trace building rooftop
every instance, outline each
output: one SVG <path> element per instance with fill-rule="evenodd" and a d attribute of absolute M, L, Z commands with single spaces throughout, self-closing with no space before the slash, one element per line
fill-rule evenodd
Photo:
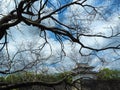
<path fill-rule="evenodd" d="M 96 74 L 95 70 L 94 72 L 93 69 L 94 67 L 93 66 L 89 66 L 88 63 L 77 63 L 76 66 L 72 71 L 73 74 Z"/>
<path fill-rule="evenodd" d="M 73 70 L 84 68 L 87 69 L 93 69 L 94 67 L 93 66 L 89 66 L 88 63 L 77 63 L 75 68 Z"/>
<path fill-rule="evenodd" d="M 77 79 L 83 78 L 87 78 L 96 79 L 96 76 L 97 72 L 93 71 L 94 66 L 93 68 L 93 66 L 89 66 L 88 63 L 77 63 L 76 66 L 72 71 L 73 81 Z"/>

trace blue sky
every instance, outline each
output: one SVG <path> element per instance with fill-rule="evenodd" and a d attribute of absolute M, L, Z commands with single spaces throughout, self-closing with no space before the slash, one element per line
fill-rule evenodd
<path fill-rule="evenodd" d="M 71 24 L 78 25 L 83 24 L 90 28 L 89 32 L 93 34 L 96 34 L 101 33 L 108 36 L 112 33 L 111 26 L 115 33 L 120 31 L 119 29 L 120 21 L 118 17 L 120 16 L 120 0 L 89 0 L 85 3 L 96 6 L 98 10 L 102 15 L 103 15 L 104 19 L 100 19 L 103 18 L 97 14 L 95 18 L 90 18 L 95 16 L 85 16 L 86 14 L 82 7 L 81 7 L 77 5 L 72 6 L 66 9 L 64 9 L 64 12 L 54 15 L 55 18 L 60 21 L 68 25 L 73 25 Z M 26 44 L 25 46 L 27 47 L 27 42 L 29 42 L 36 41 L 33 43 L 37 44 L 35 46 L 36 49 L 44 40 L 40 38 L 39 39 L 38 28 L 30 26 L 24 26 L 23 24 L 19 24 L 18 27 L 12 27 L 10 31 L 11 32 L 10 35 L 13 35 L 11 39 L 11 36 L 8 37 L 10 37 L 8 46 L 10 51 L 10 52 L 15 53 L 17 47 L 18 49 L 20 44 L 25 42 Z M 97 38 L 81 37 L 81 41 L 86 45 L 97 48 L 104 47 L 109 43 L 114 42 L 117 44 L 116 42 L 119 38 L 113 40 L 113 39 L 110 40 L 101 38 Z M 71 65 L 71 61 L 68 57 L 72 51 L 72 49 L 76 50 L 76 52 L 79 52 L 80 46 L 81 45 L 75 44 L 73 46 L 73 44 L 66 40 L 64 40 L 64 49 L 67 55 L 64 59 L 65 60 L 64 65 L 65 66 L 69 64 Z M 53 50 L 53 55 L 60 51 L 61 51 L 60 45 L 58 41 L 57 42 L 53 34 L 48 32 L 48 40 L 50 43 Z M 0 0 L 1 6 L 0 11 L 4 14 L 8 13 L 9 11 L 13 9 L 14 5 L 12 1 L 10 0 Z M 63 5 L 70 2 L 75 1 L 76 0 L 59 0 L 59 1 L 61 4 L 58 3 L 58 0 L 48 0 L 56 7 L 50 6 L 52 5 L 47 5 L 45 9 L 48 10 L 55 10 L 53 9 L 58 8 L 59 5 Z M 105 58 L 107 60 L 111 59 L 113 60 L 117 58 L 120 58 L 112 51 L 111 51 L 107 50 L 109 51 L 105 51 L 97 53 L 101 58 Z M 102 64 L 98 58 L 92 56 L 92 60 L 91 65 L 101 67 Z M 50 26 L 58 26 L 62 28 L 66 29 L 66 28 L 55 24 L 51 19 L 47 19 L 41 23 Z M 118 67 L 120 62 L 117 61 L 117 63 L 109 64 L 110 65 L 104 64 L 108 67 L 112 67 L 113 66 Z M 47 45 L 44 49 L 45 53 L 49 54 L 50 50 L 50 49 Z M 84 21 L 81 21 L 81 19 L 86 19 L 84 18 L 89 18 L 91 21 L 89 24 Z M 58 64 L 60 65 L 50 64 L 45 64 L 53 68 L 54 67 L 61 65 L 63 64 L 61 63 Z M 83 53 L 89 53 L 89 50 L 83 50 Z M 83 58 L 81 57 L 77 57 L 81 60 Z M 93 10 L 90 7 L 89 11 Z M 74 19 L 72 16 L 73 14 L 75 17 Z M 117 52 L 119 53 L 120 51 L 118 50 Z M 77 20 L 78 18 L 78 22 L 76 22 Z M 78 55 L 80 54 L 78 53 L 77 53 Z M 111 57 L 109 56 L 110 54 L 111 56 Z M 19 31 L 18 29 L 19 27 Z M 22 32 L 24 33 L 21 33 Z"/>

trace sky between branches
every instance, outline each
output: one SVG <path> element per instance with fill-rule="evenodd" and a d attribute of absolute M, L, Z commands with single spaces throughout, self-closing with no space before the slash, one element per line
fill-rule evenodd
<path fill-rule="evenodd" d="M 120 29 L 120 22 L 119 18 L 120 14 L 120 0 L 89 0 L 85 3 L 87 3 L 96 7 L 100 7 L 98 9 L 103 16 L 102 20 L 98 18 L 100 17 L 99 15 L 93 16 L 95 15 L 88 17 L 90 16 L 85 16 L 84 10 L 77 5 L 72 6 L 64 11 L 64 12 L 60 14 L 56 14 L 54 17 L 62 22 L 69 24 L 71 21 L 74 22 L 74 20 L 72 20 L 72 16 L 74 15 L 76 19 L 83 18 L 83 19 L 87 18 L 91 18 L 91 21 L 86 23 L 85 21 L 83 22 L 82 23 L 83 24 L 90 28 L 89 32 L 87 32 L 93 34 L 97 34 L 101 33 L 105 35 L 111 35 L 113 29 L 114 33 L 120 32 L 119 27 Z M 13 54 L 17 49 L 18 48 L 20 47 L 21 43 L 23 43 L 28 44 L 26 43 L 35 41 L 35 47 L 36 47 L 45 41 L 40 38 L 38 32 L 39 34 L 38 28 L 30 26 L 26 26 L 22 24 L 19 24 L 18 27 L 14 27 L 10 28 L 9 32 L 9 45 L 8 43 L 9 52 Z M 109 43 L 115 43 L 111 45 L 117 45 L 115 44 L 119 43 L 119 37 L 111 38 L 113 39 L 108 39 L 93 37 L 82 37 L 81 40 L 83 43 L 89 46 L 99 48 L 104 47 Z M 72 64 L 69 57 L 68 57 L 72 52 L 73 47 L 75 51 L 78 52 L 79 52 L 80 45 L 76 44 L 70 44 L 72 43 L 64 39 L 64 49 L 66 53 L 65 61 L 69 61 L 68 62 L 71 66 Z M 14 0 L 0 0 L 0 12 L 5 15 L 15 7 L 14 2 Z M 105 50 L 107 51 L 102 51 L 96 54 L 101 58 L 103 58 L 107 61 L 110 62 L 115 60 L 119 58 L 119 56 L 115 54 L 112 50 Z M 47 37 L 50 39 L 48 39 L 51 44 L 53 51 L 53 55 L 62 49 L 61 48 L 59 42 L 54 38 L 53 34 L 52 34 L 48 32 L 49 36 Z M 91 65 L 97 65 L 98 67 L 102 65 L 102 63 L 96 57 L 92 56 L 92 60 Z M 51 19 L 47 19 L 41 23 L 51 26 L 55 26 L 55 24 Z M 107 66 L 110 67 L 114 68 L 119 66 L 118 63 L 120 61 L 116 61 L 117 63 L 112 63 L 110 64 L 106 63 Z M 49 46 L 46 46 L 44 49 L 45 53 L 49 55 L 50 54 L 50 50 Z M 50 2 L 54 4 L 57 8 L 59 6 L 57 0 L 50 0 Z M 66 4 L 64 3 L 72 2 L 72 0 L 64 0 L 60 0 L 61 4 Z M 54 9 L 50 7 L 49 8 L 49 4 L 45 9 L 49 11 L 52 10 Z M 86 50 L 84 48 L 83 53 L 88 53 L 92 51 Z M 88 10 L 88 12 L 92 11 L 92 7 L 91 9 L 88 9 L 86 6 L 86 10 Z M 54 66 L 55 65 L 48 64 L 52 69 Z M 83 13 L 79 12 L 79 10 L 84 12 Z M 66 66 L 66 63 L 63 61 L 65 65 L 62 66 Z M 76 23 L 75 23 L 76 25 L 81 23 Z M 36 2 L 36 6 L 38 6 Z M 118 49 L 118 53 L 120 52 Z M 26 45 L 25 45 L 26 47 L 28 46 Z M 60 63 L 59 63 L 60 65 L 62 64 Z M 80 15 L 79 17 L 77 16 Z M 66 27 L 61 27 L 64 28 Z M 76 0 L 73 0 L 74 1 Z M 2 40 L 1 41 L 2 43 Z"/>

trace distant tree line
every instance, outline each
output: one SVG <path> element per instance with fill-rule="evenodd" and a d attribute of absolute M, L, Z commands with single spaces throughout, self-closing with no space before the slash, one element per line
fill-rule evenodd
<path fill-rule="evenodd" d="M 103 68 L 105 69 L 100 70 L 98 74 L 97 73 L 97 78 L 101 80 L 120 80 L 120 70 L 112 70 L 108 68 Z"/>
<path fill-rule="evenodd" d="M 76 83 L 77 82 L 78 84 L 78 81 L 74 81 L 73 83 L 72 78 L 71 72 L 56 73 L 54 74 L 36 74 L 32 72 L 22 72 L 24 73 L 19 73 L 11 74 L 7 76 L 1 76 L 0 79 L 0 90 L 8 90 L 7 87 L 12 89 L 13 90 L 24 90 L 28 89 L 29 86 L 30 88 L 35 86 L 36 84 L 39 88 L 39 86 L 51 87 L 59 85 L 61 85 L 61 83 L 63 83 L 70 86 L 74 86 Z M 105 69 L 100 70 L 97 75 L 97 79 L 100 80 L 120 80 L 120 71 L 118 70 L 111 70 L 107 68 L 103 68 Z M 20 89 L 23 88 L 25 89 Z M 80 85 L 80 82 L 79 83 Z"/>
<path fill-rule="evenodd" d="M 1 76 L 0 79 L 0 90 L 10 90 L 8 89 L 13 90 L 26 90 L 30 89 L 31 90 L 35 90 L 30 88 L 35 88 L 36 85 L 38 89 L 39 88 L 42 86 L 43 89 L 43 85 L 45 87 L 53 87 L 59 85 L 57 86 L 61 86 L 62 83 L 66 83 L 64 84 L 69 85 L 72 83 L 72 78 L 70 74 L 70 72 L 59 73 L 53 74 L 36 74 L 32 72 L 22 72 L 24 73 L 19 73 L 11 74 L 7 76 Z M 47 90 L 46 88 L 45 90 Z"/>

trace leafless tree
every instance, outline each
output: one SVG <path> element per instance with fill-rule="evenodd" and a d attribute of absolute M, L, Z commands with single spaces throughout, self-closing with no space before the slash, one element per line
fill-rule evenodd
<path fill-rule="evenodd" d="M 78 49 L 79 49 L 79 53 L 86 56 L 84 49 L 85 50 L 89 50 L 89 53 L 86 55 L 93 55 L 93 54 L 97 56 L 96 53 L 101 51 L 108 50 L 113 50 L 117 54 L 119 55 L 117 51 L 120 49 L 119 37 L 120 33 L 119 32 L 118 27 L 113 28 L 111 25 L 105 29 L 109 28 L 109 34 L 103 33 L 102 32 L 96 33 L 92 33 L 90 26 L 94 21 L 98 20 L 102 20 L 106 22 L 107 22 L 107 18 L 106 17 L 110 11 L 109 9 L 109 12 L 104 10 L 112 0 L 107 0 L 108 4 L 105 6 L 100 6 L 89 4 L 89 0 L 64 0 L 64 2 L 63 2 L 59 0 L 53 0 L 56 2 L 52 2 L 51 0 L 11 0 L 8 2 L 13 4 L 13 8 L 8 11 L 7 13 L 3 13 L 3 11 L 0 15 L 0 42 L 1 40 L 0 47 L 0 55 L 1 61 L 0 59 L 1 67 L 3 66 L 7 67 L 3 69 L 3 72 L 1 69 L 0 73 L 6 74 L 14 73 L 19 71 L 23 71 L 23 69 L 27 69 L 30 68 L 39 62 L 46 58 L 40 59 L 39 60 L 39 56 L 41 56 L 40 52 L 42 51 L 46 44 L 47 44 L 51 47 L 50 43 L 48 39 L 49 35 L 49 33 L 53 33 L 51 34 L 54 35 L 54 39 L 58 41 L 60 43 L 61 47 L 61 52 L 65 54 L 66 56 L 64 49 L 64 40 L 68 40 L 73 43 L 76 43 L 80 45 Z M 18 50 L 18 52 L 11 58 L 9 53 L 8 44 L 10 34 L 12 37 L 14 30 L 10 30 L 17 27 L 19 25 L 24 25 L 32 27 L 36 27 L 39 31 L 39 36 L 44 39 L 44 43 L 43 41 L 39 48 L 30 50 L 25 49 L 23 50 Z M 99 46 L 98 39 L 102 38 L 101 39 L 106 39 L 106 41 L 105 45 L 101 46 Z M 95 46 L 88 45 L 90 44 L 84 40 L 86 40 L 86 38 L 92 41 L 91 39 L 95 38 L 94 44 Z M 33 58 L 34 61 L 30 62 L 26 59 L 27 60 L 22 60 L 25 59 L 21 57 L 25 55 L 29 55 L 28 58 L 29 60 L 29 57 Z M 17 64 L 25 65 L 21 68 L 17 67 L 16 62 L 17 62 L 19 61 L 20 62 Z M 119 8 L 119 1 L 118 3 L 112 4 L 110 5 L 117 6 L 117 4 Z M 15 60 L 17 55 L 20 57 L 19 60 Z M 7 0 L 0 0 L 0 3 L 3 4 L 2 2 L 4 2 Z M 3 58 L 5 54 L 4 53 L 4 49 L 7 57 Z M 26 52 L 26 54 L 22 55 L 22 52 Z M 42 84 L 40 81 L 40 83 L 36 82 L 35 84 Z M 27 85 L 34 84 L 32 83 L 28 83 Z M 50 84 L 45 84 L 44 82 L 44 85 L 52 85 Z M 68 13 L 65 13 L 67 9 Z M 107 40 L 110 40 L 111 38 L 112 42 Z M 21 86 L 22 85 L 18 85 L 17 87 Z M 14 87 L 12 86 L 7 86 L 10 87 Z M 35 31 L 31 31 L 31 33 L 33 32 Z M 71 9 L 74 8 L 76 9 Z M 52 83 L 55 84 L 57 83 Z"/>
<path fill-rule="evenodd" d="M 81 40 L 82 37 L 101 37 L 107 39 L 107 38 L 111 38 L 117 36 L 119 36 L 119 32 L 115 34 L 114 32 L 109 35 L 104 35 L 99 33 L 97 34 L 85 33 L 88 32 L 89 32 L 89 27 L 83 26 L 82 23 L 78 22 L 81 20 L 82 21 L 88 22 L 90 21 L 92 16 L 94 16 L 94 18 L 97 14 L 101 14 L 99 12 L 99 7 L 90 5 L 88 5 L 87 0 L 75 0 L 70 2 L 66 0 L 64 5 L 61 1 L 58 1 L 57 6 L 56 6 L 48 0 L 42 1 L 44 0 L 19 0 L 21 1 L 14 0 L 14 2 L 10 1 L 13 3 L 14 3 L 14 9 L 10 11 L 9 12 L 7 15 L 3 15 L 1 12 L 1 21 L 0 19 L 1 27 L 0 25 L 1 30 L 0 35 L 0 39 L 2 39 L 4 35 L 5 37 L 5 45 L 7 42 L 7 32 L 8 32 L 10 27 L 14 27 L 19 24 L 21 23 L 25 23 L 26 25 L 31 26 L 38 27 L 40 32 L 40 36 L 44 36 L 44 38 L 46 41 L 46 43 L 48 43 L 47 38 L 47 31 L 48 31 L 52 32 L 55 36 L 55 37 L 62 45 L 62 39 L 67 39 L 73 42 L 77 43 L 81 45 L 81 49 L 84 48 L 97 51 L 109 49 L 119 49 L 119 44 L 112 46 L 108 46 L 99 48 L 95 48 L 84 44 Z M 81 8 L 85 9 L 81 13 L 84 13 L 86 18 L 86 21 L 85 18 L 81 18 L 79 14 L 81 14 L 70 11 L 69 14 L 70 12 L 72 16 L 71 17 L 74 20 L 70 20 L 72 21 L 68 23 L 65 23 L 56 18 L 55 16 L 58 14 L 65 13 L 63 12 L 67 9 L 73 8 L 71 6 L 75 7 L 74 6 L 76 5 L 79 6 L 78 11 L 79 12 L 80 12 L 80 8 Z M 53 26 L 46 25 L 44 22 L 46 20 L 50 20 L 56 24 Z M 91 11 L 89 11 L 85 8 L 87 8 Z M 45 7 L 50 7 L 49 9 Z M 38 7 L 34 6 L 37 5 L 38 5 Z M 78 21 L 77 19 L 78 16 Z M 61 17 L 62 19 L 62 16 Z M 74 22 L 75 21 L 77 22 Z M 3 46 L 4 48 L 4 45 Z"/>

